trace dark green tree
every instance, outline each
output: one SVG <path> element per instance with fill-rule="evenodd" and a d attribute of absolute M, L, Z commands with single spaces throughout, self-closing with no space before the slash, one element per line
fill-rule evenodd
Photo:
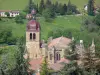
<path fill-rule="evenodd" d="M 67 13 L 68 15 L 72 14 L 71 5 L 71 1 L 69 0 L 68 3 L 67 9 Z"/>
<path fill-rule="evenodd" d="M 24 23 L 23 18 L 23 17 L 19 15 L 15 17 L 15 21 L 16 23 L 20 23 L 20 24 Z"/>
<path fill-rule="evenodd" d="M 10 16 L 9 12 L 5 12 L 5 15 L 7 15 L 7 17 L 11 17 Z"/>
<path fill-rule="evenodd" d="M 100 12 L 99 15 L 98 13 L 94 19 L 96 24 L 100 26 Z"/>
<path fill-rule="evenodd" d="M 76 42 L 74 41 L 71 43 L 70 44 L 71 49 L 70 50 L 66 50 L 65 53 L 65 58 L 70 60 L 71 61 L 67 64 L 65 64 L 65 65 L 61 71 L 60 70 L 61 75 L 83 75 L 83 71 L 82 70 L 79 66 L 77 62 L 78 58 L 78 56 L 75 50 L 75 48 Z"/>
<path fill-rule="evenodd" d="M 45 8 L 44 0 L 41 0 L 40 2 L 39 9 L 39 13 L 42 14 L 42 13 Z"/>
<path fill-rule="evenodd" d="M 88 0 L 88 15 L 94 16 L 95 14 L 95 4 L 94 0 Z"/>
<path fill-rule="evenodd" d="M 41 66 L 41 68 L 40 75 L 49 75 L 49 72 L 48 65 L 46 57 L 45 57 L 43 62 Z"/>
<path fill-rule="evenodd" d="M 52 5 L 51 0 L 47 0 L 46 3 L 46 8 L 50 8 Z"/>
<path fill-rule="evenodd" d="M 10 75 L 28 75 L 29 67 L 28 61 L 29 63 L 28 59 L 25 59 L 24 56 L 26 54 L 25 45 L 25 37 L 24 39 L 23 37 L 19 39 L 17 43 L 17 45 L 18 49 L 17 49 L 15 57 L 16 59 L 16 66 L 12 73 L 15 73 Z"/>
<path fill-rule="evenodd" d="M 56 14 L 57 13 L 59 12 L 58 4 L 59 5 L 58 1 L 56 1 L 54 6 Z"/>

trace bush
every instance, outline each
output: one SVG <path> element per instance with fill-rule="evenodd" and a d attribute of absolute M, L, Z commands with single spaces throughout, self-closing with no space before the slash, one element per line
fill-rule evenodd
<path fill-rule="evenodd" d="M 100 26 L 100 13 L 96 15 L 95 19 L 94 19 L 96 24 Z"/>
<path fill-rule="evenodd" d="M 23 24 L 24 23 L 23 18 L 23 17 L 19 15 L 15 17 L 15 21 L 16 23 L 20 23 Z"/>

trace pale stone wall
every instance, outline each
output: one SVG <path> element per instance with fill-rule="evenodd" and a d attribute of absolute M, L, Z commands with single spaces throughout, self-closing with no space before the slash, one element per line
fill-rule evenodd
<path fill-rule="evenodd" d="M 39 36 L 40 38 L 40 33 L 38 32 L 26 32 L 26 45 L 28 54 L 30 59 L 33 59 L 40 58 L 41 54 L 40 47 L 40 40 Z M 30 40 L 30 33 L 33 33 L 31 34 L 35 33 L 36 35 L 36 39 L 35 40 L 31 39 L 33 40 Z"/>

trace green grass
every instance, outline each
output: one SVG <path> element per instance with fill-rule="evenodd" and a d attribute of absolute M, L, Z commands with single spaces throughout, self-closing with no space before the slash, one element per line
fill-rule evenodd
<path fill-rule="evenodd" d="M 77 16 L 60 16 L 56 18 L 56 19 L 49 23 L 47 22 L 45 22 L 44 18 L 39 18 L 38 21 L 40 22 L 41 30 L 41 38 L 43 39 L 47 39 L 48 37 L 48 33 L 53 30 L 57 28 L 63 28 L 67 29 L 71 28 L 74 29 L 78 29 L 79 30 L 80 29 L 81 21 L 81 17 Z M 26 28 L 26 24 L 27 24 L 26 20 L 24 24 L 16 24 L 13 19 L 3 22 L 0 22 L 0 25 L 4 25 L 4 27 L 10 27 L 12 30 L 13 36 L 18 37 L 24 36 L 26 31 L 25 32 Z"/>
<path fill-rule="evenodd" d="M 0 9 L 5 10 L 20 10 L 24 9 L 27 4 L 28 4 L 28 0 L 0 0 Z M 74 4 L 80 9 L 82 9 L 85 4 L 87 4 L 88 0 L 71 0 L 72 4 Z M 61 3 L 66 3 L 67 5 L 68 1 L 69 0 L 52 0 L 53 3 L 57 1 Z M 37 4 L 38 3 L 39 5 L 40 0 L 33 0 L 35 4 L 36 3 Z M 99 5 L 100 5 L 100 0 L 96 0 L 96 4 Z"/>

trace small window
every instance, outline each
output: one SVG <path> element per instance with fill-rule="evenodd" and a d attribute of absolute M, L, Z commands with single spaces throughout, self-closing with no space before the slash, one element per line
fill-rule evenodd
<path fill-rule="evenodd" d="M 50 54 L 50 60 L 52 60 L 52 54 Z"/>
<path fill-rule="evenodd" d="M 61 59 L 61 57 L 59 53 L 56 54 L 56 59 L 59 60 Z"/>
<path fill-rule="evenodd" d="M 36 34 L 34 32 L 33 34 L 33 40 L 37 39 L 36 38 Z"/>
<path fill-rule="evenodd" d="M 32 40 L 32 33 L 30 33 L 30 40 Z"/>

